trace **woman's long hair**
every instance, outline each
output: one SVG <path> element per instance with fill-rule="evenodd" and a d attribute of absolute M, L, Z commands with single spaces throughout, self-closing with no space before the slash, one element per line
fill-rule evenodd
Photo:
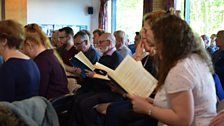
<path fill-rule="evenodd" d="M 185 21 L 178 17 L 173 15 L 167 15 L 158 19 L 156 23 L 152 24 L 152 28 L 151 28 L 153 32 L 155 41 L 155 44 L 159 51 L 159 54 L 161 58 L 159 69 L 159 87 L 164 84 L 164 82 L 171 68 L 175 66 L 179 60 L 183 59 L 194 53 L 198 54 L 207 64 L 211 72 L 214 72 L 212 65 L 211 59 L 208 54 L 207 54 L 205 49 L 195 36 L 193 32 L 190 27 Z"/>

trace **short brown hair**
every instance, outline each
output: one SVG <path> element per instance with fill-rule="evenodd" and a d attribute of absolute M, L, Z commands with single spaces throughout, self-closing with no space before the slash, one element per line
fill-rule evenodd
<path fill-rule="evenodd" d="M 19 23 L 13 20 L 2 20 L 4 21 L 0 21 L 0 38 L 1 40 L 6 39 L 7 39 L 7 46 L 10 48 L 14 48 L 19 49 L 23 43 L 25 38 L 24 34 L 24 30 L 22 25 Z"/>
<path fill-rule="evenodd" d="M 102 29 L 97 29 L 93 31 L 93 34 L 97 33 L 99 36 L 103 34 L 104 33 L 106 32 Z"/>

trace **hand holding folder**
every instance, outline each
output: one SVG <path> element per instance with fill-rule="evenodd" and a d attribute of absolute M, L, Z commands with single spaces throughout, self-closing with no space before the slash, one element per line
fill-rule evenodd
<path fill-rule="evenodd" d="M 97 62 L 95 65 L 91 64 L 91 62 L 90 61 L 86 61 L 88 60 L 82 52 L 81 52 L 74 56 L 81 62 L 86 65 L 87 68 L 93 71 L 95 71 L 96 74 L 94 74 L 93 78 L 97 78 L 106 80 L 110 80 L 114 82 L 120 87 L 128 93 L 144 97 L 148 97 L 154 90 L 157 85 L 157 80 L 147 71 L 145 69 L 142 65 L 135 61 L 132 57 L 128 56 L 123 60 L 115 70 L 113 70 L 104 65 Z"/>

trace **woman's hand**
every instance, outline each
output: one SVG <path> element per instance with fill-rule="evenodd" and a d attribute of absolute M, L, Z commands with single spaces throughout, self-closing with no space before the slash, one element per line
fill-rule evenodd
<path fill-rule="evenodd" d="M 212 119 L 209 125 L 210 126 L 224 126 L 224 112 L 222 112 L 220 113 Z"/>
<path fill-rule="evenodd" d="M 85 72 L 87 77 L 92 78 L 93 78 L 93 77 L 95 73 L 94 71 L 88 70 L 86 68 Z"/>
<path fill-rule="evenodd" d="M 75 67 L 73 69 L 74 72 L 72 73 L 80 75 L 81 74 L 81 70 L 82 69 Z"/>
<path fill-rule="evenodd" d="M 132 104 L 133 108 L 134 111 L 139 113 L 148 114 L 148 112 L 151 108 L 152 111 L 153 105 L 153 100 L 150 98 L 146 98 L 138 96 L 136 96 L 128 94 L 127 96 L 130 100 L 131 99 Z"/>
<path fill-rule="evenodd" d="M 144 46 L 142 43 L 142 40 L 139 41 L 141 42 L 139 42 L 135 51 L 135 55 L 134 58 L 136 61 L 140 61 L 142 58 Z"/>

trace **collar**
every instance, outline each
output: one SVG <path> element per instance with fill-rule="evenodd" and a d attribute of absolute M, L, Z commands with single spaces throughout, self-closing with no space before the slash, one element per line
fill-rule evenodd
<path fill-rule="evenodd" d="M 103 55 L 110 55 L 111 56 L 116 50 L 116 48 L 114 47 L 112 48 Z"/>

